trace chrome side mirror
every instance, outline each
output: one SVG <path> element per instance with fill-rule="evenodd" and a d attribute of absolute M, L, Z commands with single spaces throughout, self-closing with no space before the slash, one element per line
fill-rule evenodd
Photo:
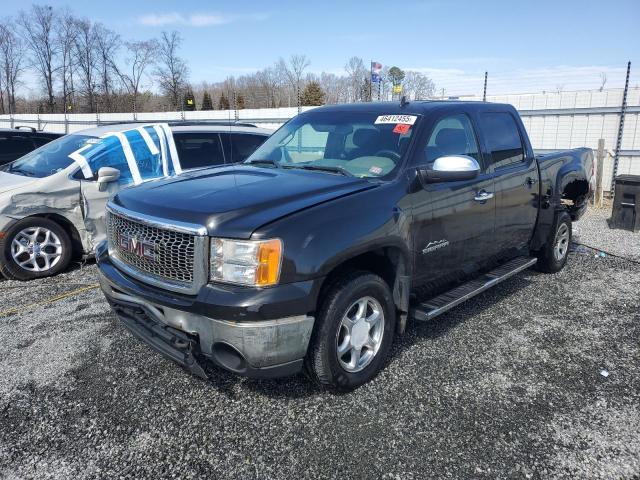
<path fill-rule="evenodd" d="M 120 172 L 118 169 L 111 167 L 101 167 L 98 172 L 98 176 L 97 180 L 98 186 L 99 191 L 105 191 L 108 183 L 117 181 L 120 177 Z"/>
<path fill-rule="evenodd" d="M 423 182 L 428 183 L 451 181 L 471 180 L 479 174 L 480 170 L 480 166 L 474 158 L 466 155 L 449 155 L 437 158 L 431 165 L 418 168 L 420 175 Z"/>

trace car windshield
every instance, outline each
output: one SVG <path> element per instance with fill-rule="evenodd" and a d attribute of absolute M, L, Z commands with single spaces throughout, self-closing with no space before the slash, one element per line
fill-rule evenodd
<path fill-rule="evenodd" d="M 244 163 L 263 167 L 296 168 L 312 170 L 329 174 L 339 174 L 364 178 L 380 178 L 388 175 L 398 168 L 407 150 L 419 117 L 415 115 L 387 115 L 369 112 L 334 112 L 312 111 L 294 118 L 271 136 Z"/>
<path fill-rule="evenodd" d="M 14 174 L 40 178 L 46 177 L 54 174 L 68 167 L 74 161 L 67 156 L 92 141 L 99 141 L 96 137 L 72 134 L 64 136 L 44 145 L 3 167 L 5 172 Z"/>

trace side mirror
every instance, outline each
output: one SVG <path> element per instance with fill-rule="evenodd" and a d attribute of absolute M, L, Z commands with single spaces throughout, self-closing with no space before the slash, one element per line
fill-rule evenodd
<path fill-rule="evenodd" d="M 469 180 L 474 179 L 480 173 L 480 166 L 474 158 L 464 155 L 450 155 L 437 158 L 432 165 L 419 167 L 419 174 L 423 182 L 428 183 Z"/>
<path fill-rule="evenodd" d="M 99 191 L 105 191 L 108 183 L 117 181 L 120 177 L 120 172 L 118 169 L 110 167 L 101 167 L 98 172 L 98 176 L 97 180 L 98 186 Z"/>

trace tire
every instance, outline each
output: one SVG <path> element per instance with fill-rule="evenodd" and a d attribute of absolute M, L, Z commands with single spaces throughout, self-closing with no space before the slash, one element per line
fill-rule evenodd
<path fill-rule="evenodd" d="M 571 218 L 568 212 L 564 210 L 557 212 L 549 237 L 543 249 L 538 252 L 538 261 L 535 267 L 539 270 L 546 273 L 554 273 L 563 269 L 567 261 L 572 235 L 572 223 Z"/>
<path fill-rule="evenodd" d="M 0 241 L 0 272 L 8 279 L 24 281 L 56 275 L 67 268 L 72 257 L 72 244 L 68 234 L 59 224 L 46 218 L 30 217 L 17 221 Z"/>
<path fill-rule="evenodd" d="M 379 276 L 365 272 L 352 272 L 336 282 L 330 289 L 322 302 L 305 362 L 305 368 L 310 377 L 318 384 L 342 391 L 352 390 L 374 378 L 383 366 L 393 341 L 396 325 L 396 312 L 391 291 L 387 283 Z M 339 343 L 343 353 L 338 353 Z"/>

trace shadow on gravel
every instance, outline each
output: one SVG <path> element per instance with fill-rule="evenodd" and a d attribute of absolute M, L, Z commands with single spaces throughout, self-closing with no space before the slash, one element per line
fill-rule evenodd
<path fill-rule="evenodd" d="M 471 317 L 482 314 L 486 310 L 492 308 L 497 303 L 508 300 L 510 296 L 529 286 L 533 283 L 528 276 L 544 275 L 535 271 L 529 271 L 525 276 L 521 275 L 513 277 L 472 299 L 457 306 L 448 312 L 429 322 L 409 321 L 407 328 L 407 333 L 415 335 L 404 335 L 396 339 L 393 352 L 387 363 L 391 363 L 396 356 L 417 343 L 422 343 L 426 340 L 436 340 Z"/>

